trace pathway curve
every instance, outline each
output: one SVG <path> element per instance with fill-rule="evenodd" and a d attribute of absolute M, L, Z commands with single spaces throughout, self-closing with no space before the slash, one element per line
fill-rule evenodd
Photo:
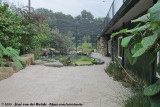
<path fill-rule="evenodd" d="M 47 67 L 38 65 L 34 65 L 30 66 L 19 72 L 14 74 L 14 75 L 7 79 L 2 81 L 0 81 L 0 104 L 3 103 L 24 103 L 28 104 L 33 103 L 44 103 L 49 104 L 47 103 L 60 104 L 67 104 L 65 103 L 72 104 L 83 104 L 83 106 L 67 106 L 70 107 L 119 107 L 120 105 L 119 103 L 118 105 L 119 99 L 119 94 L 124 93 L 124 89 L 120 83 L 116 82 L 111 78 L 104 72 L 106 65 L 110 60 L 110 58 L 104 57 L 97 53 L 93 53 L 93 56 L 105 60 L 105 64 L 101 65 L 86 66 L 70 67 L 55 68 L 51 67 Z M 23 106 L 21 105 L 17 107 L 66 107 L 64 106 L 48 106 L 50 105 L 44 106 Z M 0 107 L 6 107 L 1 105 L 0 105 Z"/>

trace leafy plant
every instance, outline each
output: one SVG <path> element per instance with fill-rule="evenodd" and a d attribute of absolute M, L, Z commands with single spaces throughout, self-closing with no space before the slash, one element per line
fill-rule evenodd
<path fill-rule="evenodd" d="M 5 66 L 3 65 L 6 64 L 3 60 L 3 56 L 5 55 L 11 58 L 12 58 L 12 59 L 17 67 L 20 69 L 23 69 L 23 65 L 20 63 L 25 61 L 19 56 L 19 52 L 10 47 L 4 48 L 0 42 L 0 60 L 1 66 Z"/>
<path fill-rule="evenodd" d="M 130 30 L 126 29 L 124 29 L 116 33 L 113 33 L 111 37 L 113 38 L 115 36 L 119 34 L 124 33 L 128 36 L 123 39 L 121 45 L 126 48 L 126 54 L 129 60 L 129 61 L 132 65 L 136 62 L 137 58 L 138 57 L 145 53 L 145 52 L 150 51 L 154 57 L 153 56 L 153 61 L 157 60 L 156 59 L 155 55 L 160 49 L 160 0 L 158 0 L 158 1 L 154 6 L 149 9 L 147 14 L 143 16 L 138 18 L 139 19 L 132 20 L 132 23 L 136 23 L 139 22 L 139 24 L 134 28 Z M 158 94 L 159 92 L 160 94 L 160 80 L 159 80 L 154 84 L 145 89 L 144 94 L 149 96 L 153 96 Z M 151 103 L 153 107 L 157 107 L 153 105 L 158 105 L 154 103 L 158 103 L 159 106 L 160 104 L 160 100 L 159 102 L 157 101 L 151 100 Z M 160 70 L 160 64 L 157 64 L 157 71 L 159 74 Z M 132 41 L 130 40 L 133 40 L 133 44 L 132 42 L 131 45 L 128 44 Z M 132 48 L 131 50 L 129 49 Z"/>

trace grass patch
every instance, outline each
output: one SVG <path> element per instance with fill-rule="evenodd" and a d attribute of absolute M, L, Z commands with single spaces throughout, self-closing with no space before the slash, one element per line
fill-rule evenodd
<path fill-rule="evenodd" d="M 133 94 L 135 95 L 133 95 L 129 97 L 128 98 L 125 102 L 124 106 L 127 107 L 151 107 L 150 100 L 148 96 L 144 96 L 143 94 L 143 90 L 140 91 Z"/>
<path fill-rule="evenodd" d="M 91 54 L 92 53 L 92 49 L 83 49 L 83 54 Z"/>

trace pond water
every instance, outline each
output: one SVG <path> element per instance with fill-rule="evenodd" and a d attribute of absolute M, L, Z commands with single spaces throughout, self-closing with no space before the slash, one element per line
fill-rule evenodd
<path fill-rule="evenodd" d="M 59 58 L 68 57 L 70 57 L 71 60 L 75 59 L 78 60 L 83 57 L 87 57 L 88 56 L 74 54 L 61 54 L 57 55 L 52 55 L 54 56 L 51 55 L 47 58 L 52 59 L 60 60 L 59 59 Z"/>

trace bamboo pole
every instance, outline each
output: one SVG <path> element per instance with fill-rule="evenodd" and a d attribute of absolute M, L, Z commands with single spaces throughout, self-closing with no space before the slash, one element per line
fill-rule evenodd
<path fill-rule="evenodd" d="M 136 81 L 125 69 L 121 64 L 118 59 L 114 56 L 114 57 L 118 62 L 119 64 L 127 75 L 129 76 L 129 78 L 136 82 Z"/>

